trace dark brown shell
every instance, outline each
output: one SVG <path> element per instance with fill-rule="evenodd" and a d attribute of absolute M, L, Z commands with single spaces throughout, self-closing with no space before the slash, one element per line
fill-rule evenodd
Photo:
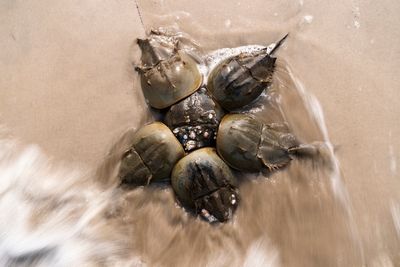
<path fill-rule="evenodd" d="M 144 95 L 150 106 L 158 109 L 162 109 L 168 107 L 191 94 L 198 89 L 202 82 L 202 76 L 197 65 L 197 62 L 183 50 L 179 49 L 179 38 L 172 35 L 165 35 L 161 32 L 152 31 L 147 39 L 137 39 L 142 52 L 141 60 L 143 64 L 135 69 L 141 74 L 141 84 Z"/>
<path fill-rule="evenodd" d="M 182 204 L 186 207 L 192 209 L 198 214 L 202 215 L 206 219 L 211 222 L 216 221 L 224 222 L 231 218 L 237 207 L 239 199 L 237 187 L 237 182 L 230 169 L 222 159 L 215 153 L 215 149 L 211 148 L 202 148 L 191 153 L 180 160 L 174 168 L 172 173 L 171 182 L 175 193 Z"/>
<path fill-rule="evenodd" d="M 227 114 L 223 119 L 219 127 L 219 133 L 217 137 L 217 147 L 219 155 L 233 168 L 245 171 L 256 171 L 261 169 L 261 162 L 258 160 L 257 155 L 258 148 L 263 125 L 251 116 L 240 114 Z"/>
<path fill-rule="evenodd" d="M 300 146 L 294 135 L 289 132 L 285 124 L 273 123 L 275 124 L 264 124 L 258 121 L 254 116 L 247 114 L 228 114 L 223 119 L 219 127 L 217 141 L 217 149 L 219 154 L 232 168 L 243 171 L 260 171 L 265 167 L 270 170 L 273 170 L 284 166 L 292 160 L 291 149 Z"/>
<path fill-rule="evenodd" d="M 245 53 L 226 59 L 213 69 L 208 79 L 208 89 L 221 106 L 228 110 L 234 110 L 249 104 L 259 97 L 260 94 L 267 88 L 271 81 L 275 66 L 276 58 L 270 56 L 266 51 L 263 50 L 255 53 Z"/>
<path fill-rule="evenodd" d="M 126 151 L 122 158 L 118 176 L 119 176 L 122 183 L 137 186 L 145 185 L 149 184 L 152 177 L 151 171 L 149 169 L 145 164 L 133 147 Z"/>
<path fill-rule="evenodd" d="M 217 129 L 224 112 L 220 106 L 210 97 L 205 89 L 201 88 L 190 96 L 172 106 L 167 113 L 165 118 L 165 122 L 181 143 L 186 151 L 190 151 L 199 148 L 207 146 L 214 146 L 217 133 Z"/>
<path fill-rule="evenodd" d="M 184 156 L 184 150 L 178 141 L 167 126 L 159 122 L 155 122 L 145 126 L 136 132 L 132 141 L 132 146 L 124 155 L 120 166 L 119 175 L 122 182 L 134 185 L 146 185 L 153 181 L 158 181 L 169 178 L 172 170 L 178 160 Z"/>

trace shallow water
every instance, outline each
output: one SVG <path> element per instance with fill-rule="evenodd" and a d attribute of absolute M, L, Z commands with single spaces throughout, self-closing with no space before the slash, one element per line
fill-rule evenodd
<path fill-rule="evenodd" d="M 1 92 L 1 119 L 10 132 L 3 135 L 1 165 L 1 233 L 0 252 L 2 264 L 69 266 L 82 264 L 123 266 L 400 266 L 400 184 L 397 166 L 399 155 L 399 108 L 398 77 L 400 37 L 394 34 L 399 23 L 398 15 L 399 5 L 390 1 L 382 2 L 339 1 L 334 4 L 302 1 L 262 1 L 225 3 L 227 1 L 194 3 L 158 1 L 145 1 L 99 4 L 88 2 L 82 5 L 39 3 L 5 5 L 2 10 L 6 22 L 2 32 L 12 29 L 13 37 L 1 42 L 8 53 L 2 54 L 1 69 L 7 76 L 1 80 L 2 87 L 10 89 Z M 153 187 L 126 192 L 116 189 L 115 175 L 119 159 L 135 129 L 151 119 L 129 61 L 137 62 L 139 53 L 133 41 L 151 28 L 173 25 L 191 35 L 205 51 L 251 44 L 265 45 L 274 42 L 289 31 L 290 37 L 278 54 L 279 65 L 270 94 L 264 95 L 263 104 L 252 110 L 264 121 L 284 120 L 303 142 L 321 141 L 325 144 L 323 160 L 295 160 L 287 168 L 268 177 L 243 175 L 244 183 L 240 186 L 242 201 L 234 219 L 225 225 L 214 227 L 193 218 L 176 205 L 170 189 Z M 43 20 L 36 17 L 45 4 L 54 12 Z M 39 147 L 27 147 L 25 143 L 37 143 Z M 28 90 L 31 86 L 38 89 L 34 94 Z M 23 143 L 14 145 L 15 139 Z"/>

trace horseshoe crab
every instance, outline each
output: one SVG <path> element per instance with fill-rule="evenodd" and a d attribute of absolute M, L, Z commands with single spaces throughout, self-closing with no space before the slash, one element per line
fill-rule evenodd
<path fill-rule="evenodd" d="M 176 165 L 173 170 L 171 178 L 172 186 L 179 200 L 187 207 L 193 209 L 196 213 L 200 214 L 206 219 L 211 222 L 217 221 L 224 222 L 231 218 L 237 207 L 239 198 L 238 195 L 237 182 L 230 169 L 222 159 L 218 156 L 213 148 L 207 147 L 195 151 L 182 158 Z"/>
<path fill-rule="evenodd" d="M 205 89 L 201 88 L 190 96 L 172 106 L 167 113 L 165 118 L 165 122 L 182 144 L 185 150 L 188 151 L 207 146 L 214 146 L 217 133 L 218 126 L 224 113 L 221 107 L 210 97 Z"/>
<path fill-rule="evenodd" d="M 151 182 L 169 178 L 172 169 L 178 160 L 184 156 L 184 151 L 179 142 L 171 132 L 167 126 L 159 122 L 154 122 L 154 123 L 144 126 L 135 133 L 131 146 L 124 154 L 122 158 L 119 172 L 119 176 L 122 182 L 125 183 L 135 185 L 147 185 Z"/>
<path fill-rule="evenodd" d="M 264 124 L 251 114 L 229 114 L 224 116 L 225 110 L 232 111 L 254 102 L 270 83 L 274 72 L 276 58 L 271 55 L 281 46 L 287 35 L 274 45 L 271 51 L 268 47 L 240 53 L 220 61 L 213 70 L 200 72 L 198 62 L 188 52 L 192 43 L 181 45 L 181 35 L 168 33 L 161 31 L 151 31 L 148 39 L 137 39 L 142 52 L 142 65 L 137 68 L 141 76 L 143 93 L 152 107 L 165 110 L 165 124 L 155 123 L 145 126 L 136 133 L 132 145 L 123 156 L 119 175 L 122 182 L 138 185 L 145 185 L 171 176 L 171 184 L 177 199 L 183 206 L 211 222 L 225 222 L 231 218 L 238 205 L 239 199 L 238 183 L 231 168 L 242 171 L 257 172 L 264 169 L 275 170 L 288 164 L 296 154 L 315 154 L 312 146 L 301 145 L 285 124 L 278 123 Z M 203 71 L 208 65 L 202 65 Z"/>
<path fill-rule="evenodd" d="M 230 111 L 240 108 L 252 102 L 267 88 L 271 81 L 275 66 L 276 58 L 271 56 L 281 45 L 287 37 L 288 34 L 277 43 L 270 53 L 267 48 L 252 52 L 244 52 L 232 57 L 228 58 L 220 63 L 210 74 L 207 83 L 208 89 L 219 104 L 226 109 Z"/>
<path fill-rule="evenodd" d="M 242 171 L 250 171 L 252 172 L 259 171 L 264 167 L 270 170 L 274 170 L 282 167 L 289 163 L 292 158 L 291 151 L 298 147 L 299 143 L 293 135 L 288 130 L 286 125 L 277 123 L 269 124 L 263 124 L 253 116 L 249 114 L 228 114 L 223 119 L 219 127 L 219 132 L 217 140 L 217 149 L 220 156 L 233 168 Z"/>
<path fill-rule="evenodd" d="M 142 58 L 141 56 L 142 65 L 135 68 L 140 73 L 141 79 L 141 84 L 144 95 L 150 106 L 158 109 L 162 109 L 168 107 L 196 91 L 202 83 L 202 78 L 196 62 L 185 50 L 179 48 L 179 37 L 171 35 L 166 35 L 159 31 L 151 31 L 150 36 L 145 39 L 137 39 L 137 42 L 142 51 Z"/>

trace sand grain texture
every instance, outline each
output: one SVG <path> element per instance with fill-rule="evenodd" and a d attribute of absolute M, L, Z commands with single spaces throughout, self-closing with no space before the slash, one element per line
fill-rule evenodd
<path fill-rule="evenodd" d="M 340 180 L 346 201 L 339 201 L 326 172 L 298 162 L 266 182 L 247 183 L 242 189 L 243 201 L 235 223 L 214 229 L 198 221 L 192 222 L 176 208 L 170 191 L 134 192 L 127 196 L 138 211 L 126 211 L 125 217 L 132 225 L 130 248 L 150 266 L 205 266 L 290 266 L 400 266 L 400 178 L 399 173 L 400 137 L 400 33 L 400 2 L 392 1 L 286 1 L 183 1 L 108 1 L 18 1 L 4 0 L 0 4 L 0 121 L 10 132 L 12 137 L 26 144 L 36 144 L 56 162 L 68 162 L 90 170 L 98 168 L 105 156 L 123 133 L 149 120 L 149 115 L 132 62 L 136 62 L 141 54 L 133 41 L 152 27 L 175 25 L 195 38 L 205 50 L 251 44 L 270 44 L 289 31 L 290 37 L 279 55 L 301 81 L 307 92 L 313 94 L 322 106 L 330 139 L 335 146 L 340 165 Z M 296 133 L 305 141 L 314 141 L 319 136 L 302 122 L 307 121 L 293 114 L 289 118 Z M 110 225 L 121 228 L 122 223 L 117 220 Z"/>

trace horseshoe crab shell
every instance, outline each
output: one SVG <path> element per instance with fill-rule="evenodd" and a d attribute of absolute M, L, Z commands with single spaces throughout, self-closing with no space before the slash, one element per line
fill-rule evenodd
<path fill-rule="evenodd" d="M 159 122 L 155 122 L 143 127 L 135 133 L 131 146 L 124 155 L 120 166 L 119 175 L 120 179 L 124 183 L 135 185 L 146 185 L 153 181 L 159 181 L 163 179 L 169 178 L 172 170 L 177 161 L 184 156 L 184 150 L 178 141 L 167 126 Z"/>
<path fill-rule="evenodd" d="M 253 116 L 249 114 L 228 114 L 223 118 L 218 130 L 217 143 L 217 149 L 219 154 L 232 168 L 243 171 L 249 171 L 253 172 L 260 171 L 265 167 L 270 170 L 273 170 L 284 166 L 290 162 L 292 158 L 292 153 L 299 144 L 295 137 L 288 130 L 285 124 L 274 123 L 272 124 L 264 124 L 259 121 Z"/>
<path fill-rule="evenodd" d="M 288 35 L 276 43 L 273 49 L 269 52 L 268 47 L 257 51 L 247 52 L 243 52 L 238 55 L 227 58 L 220 63 L 213 69 L 208 77 L 207 88 L 219 104 L 224 108 L 230 111 L 237 109 L 249 104 L 258 98 L 263 91 L 270 85 L 275 67 L 276 58 L 271 56 L 282 44 Z"/>
<path fill-rule="evenodd" d="M 218 126 L 224 113 L 222 108 L 209 96 L 207 91 L 203 87 L 190 96 L 172 106 L 167 113 L 165 118 L 165 122 L 170 128 L 181 143 L 186 151 L 191 151 L 202 147 L 211 146 L 215 146 L 215 142 Z"/>
<path fill-rule="evenodd" d="M 189 154 L 180 160 L 174 168 L 172 173 L 171 182 L 178 199 L 184 206 L 194 210 L 199 215 L 211 222 L 216 221 L 223 222 L 231 218 L 237 207 L 239 199 L 236 180 L 230 169 L 222 159 L 218 156 L 213 148 L 201 148 Z"/>
<path fill-rule="evenodd" d="M 202 76 L 195 60 L 183 50 L 179 49 L 179 38 L 169 35 L 165 35 L 161 32 L 156 31 L 152 31 L 147 39 L 138 39 L 138 44 L 142 52 L 142 58 L 141 56 L 142 65 L 135 68 L 141 74 L 141 84 L 144 95 L 150 106 L 158 109 L 162 109 L 168 107 L 191 94 L 199 88 L 202 82 Z"/>

